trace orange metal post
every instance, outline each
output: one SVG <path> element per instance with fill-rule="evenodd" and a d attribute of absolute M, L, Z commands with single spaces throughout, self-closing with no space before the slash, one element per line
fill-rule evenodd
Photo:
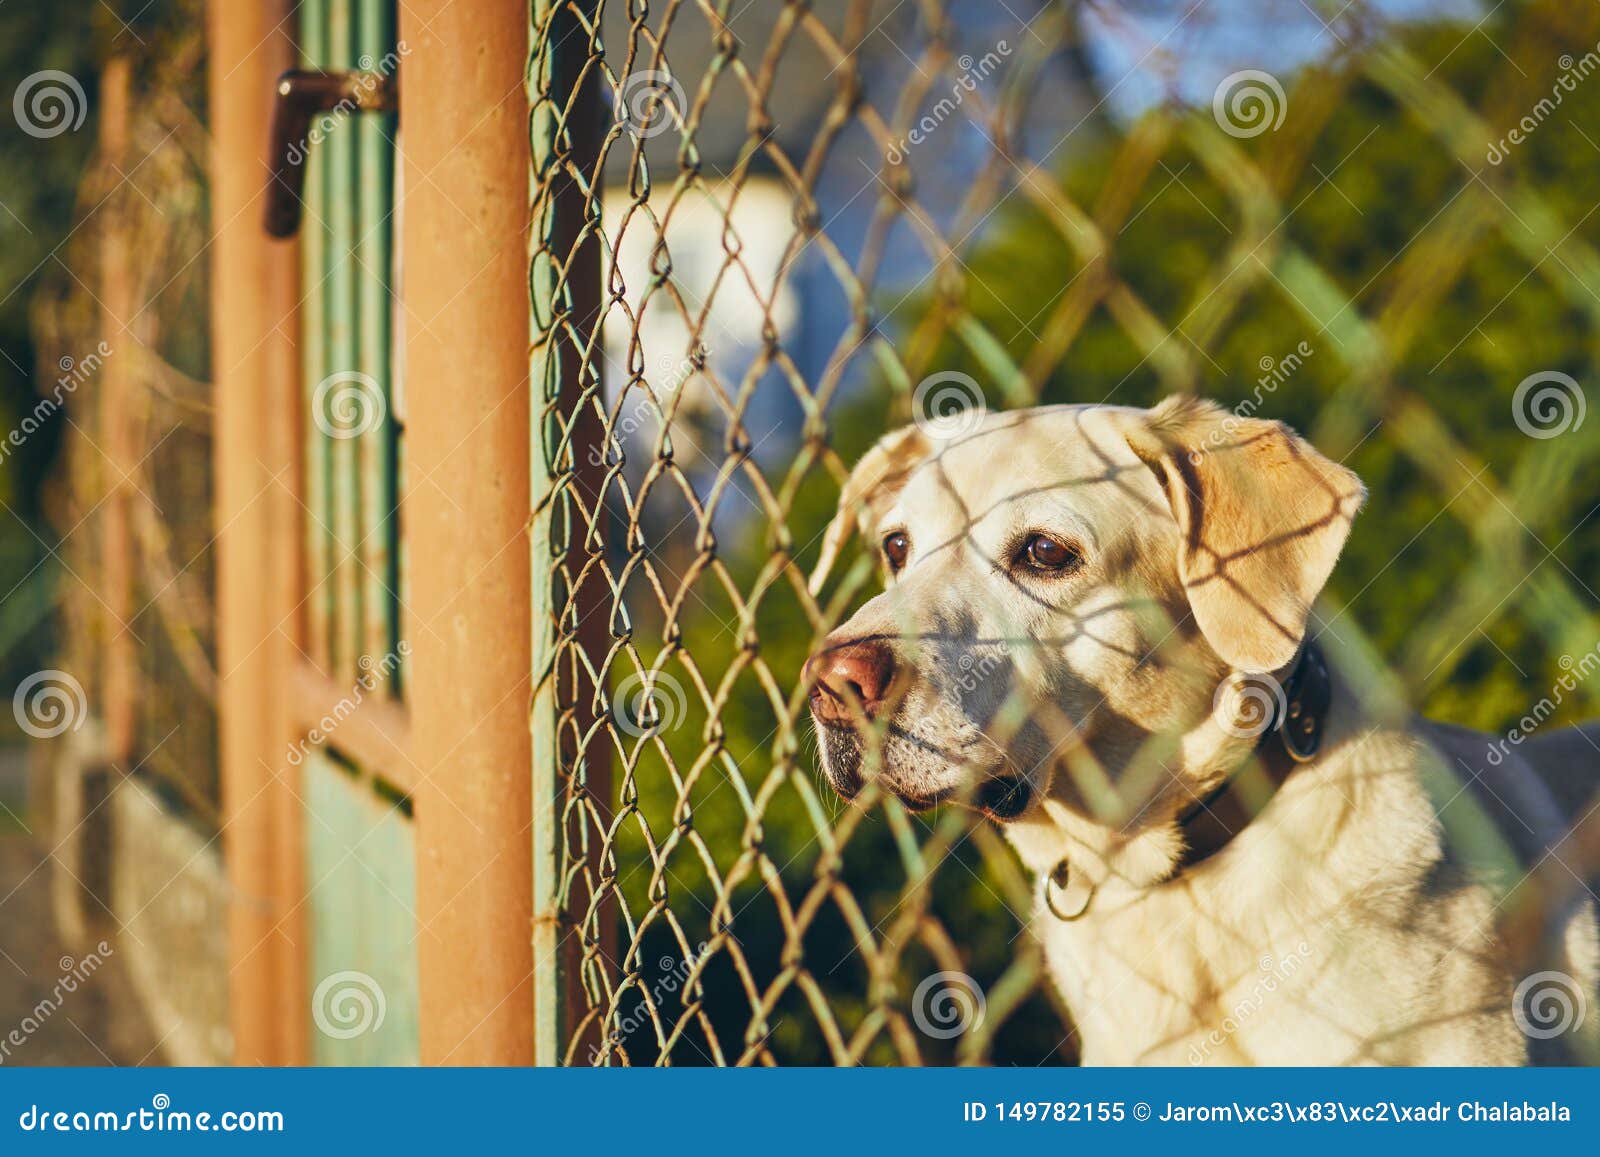
<path fill-rule="evenodd" d="M 529 485 L 528 110 L 524 89 L 529 9 L 526 0 L 409 0 L 401 5 L 399 34 L 406 53 L 400 88 L 403 154 L 403 285 L 408 411 L 405 519 L 411 571 L 412 751 L 420 776 L 415 793 L 422 1059 L 428 1064 L 527 1064 L 532 1062 L 530 695 L 530 566 L 526 542 Z"/>
<path fill-rule="evenodd" d="M 298 450 L 298 365 L 295 348 L 297 271 L 294 247 L 269 240 L 262 227 L 270 110 L 276 76 L 293 63 L 287 0 L 242 4 L 232 0 L 211 0 L 207 8 L 209 91 L 213 132 L 212 185 L 215 238 L 212 248 L 213 350 L 221 740 L 225 850 L 234 897 L 230 910 L 231 978 L 236 1061 L 248 1064 L 302 1064 L 308 1055 L 309 1000 L 300 913 L 304 887 L 300 835 L 301 810 L 285 754 L 295 737 L 292 710 L 299 561 Z"/>

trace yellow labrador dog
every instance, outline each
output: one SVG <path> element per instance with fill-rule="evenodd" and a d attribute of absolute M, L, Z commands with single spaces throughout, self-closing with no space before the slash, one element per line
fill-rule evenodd
<path fill-rule="evenodd" d="M 989 415 L 958 432 L 906 428 L 886 436 L 855 468 L 824 542 L 815 591 L 858 531 L 881 557 L 887 587 L 823 642 L 805 668 L 826 776 L 844 798 L 886 790 L 914 809 L 965 802 L 997 820 L 1040 883 L 1032 925 L 1074 1019 L 1086 1063 L 1503 1064 L 1595 1058 L 1600 947 L 1592 894 L 1594 829 L 1574 830 L 1600 801 L 1600 728 L 1493 738 L 1397 713 L 1372 676 L 1348 678 L 1329 661 L 1361 653 L 1311 612 L 1366 495 L 1359 479 L 1278 423 L 1235 416 L 1209 403 L 1173 398 L 1152 410 L 1073 405 Z"/>

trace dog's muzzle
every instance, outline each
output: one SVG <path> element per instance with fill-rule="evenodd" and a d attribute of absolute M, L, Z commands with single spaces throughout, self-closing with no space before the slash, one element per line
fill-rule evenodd
<path fill-rule="evenodd" d="M 853 800 L 863 788 L 861 741 L 852 727 L 826 723 L 820 718 L 814 718 L 820 742 L 824 749 L 823 769 L 831 787 L 846 801 Z"/>
<path fill-rule="evenodd" d="M 1026 812 L 1033 801 L 1033 786 L 1021 777 L 1007 775 L 987 777 L 968 798 L 956 788 L 947 789 L 930 796 L 920 796 L 885 784 L 906 808 L 914 812 L 926 811 L 946 802 L 962 803 L 1002 823 L 1014 820 Z M 862 742 L 854 728 L 830 724 L 818 719 L 816 723 L 820 742 L 824 750 L 823 769 L 830 785 L 844 800 L 853 801 L 864 787 Z"/>

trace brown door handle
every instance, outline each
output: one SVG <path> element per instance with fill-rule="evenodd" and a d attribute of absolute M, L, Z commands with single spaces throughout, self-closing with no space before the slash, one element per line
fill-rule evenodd
<path fill-rule="evenodd" d="M 332 113 L 338 119 L 357 113 L 394 111 L 398 106 L 398 78 L 393 72 L 292 70 L 282 74 L 277 81 L 271 136 L 271 172 L 265 214 L 265 230 L 276 239 L 294 237 L 301 222 L 306 160 L 309 149 L 331 126 L 313 126 L 313 119 L 321 113 Z"/>

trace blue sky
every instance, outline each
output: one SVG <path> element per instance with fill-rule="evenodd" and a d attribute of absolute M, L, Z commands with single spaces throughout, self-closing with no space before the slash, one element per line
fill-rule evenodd
<path fill-rule="evenodd" d="M 1088 5 L 1084 22 L 1094 62 L 1114 113 L 1127 117 L 1174 93 L 1187 104 L 1208 105 L 1221 78 L 1241 69 L 1259 69 L 1284 78 L 1308 62 L 1334 54 L 1353 32 L 1348 23 L 1364 10 L 1369 20 L 1411 20 L 1433 16 L 1478 21 L 1486 8 L 1479 0 L 1360 0 L 1348 5 L 1312 0 L 1125 0 L 1121 3 Z"/>

